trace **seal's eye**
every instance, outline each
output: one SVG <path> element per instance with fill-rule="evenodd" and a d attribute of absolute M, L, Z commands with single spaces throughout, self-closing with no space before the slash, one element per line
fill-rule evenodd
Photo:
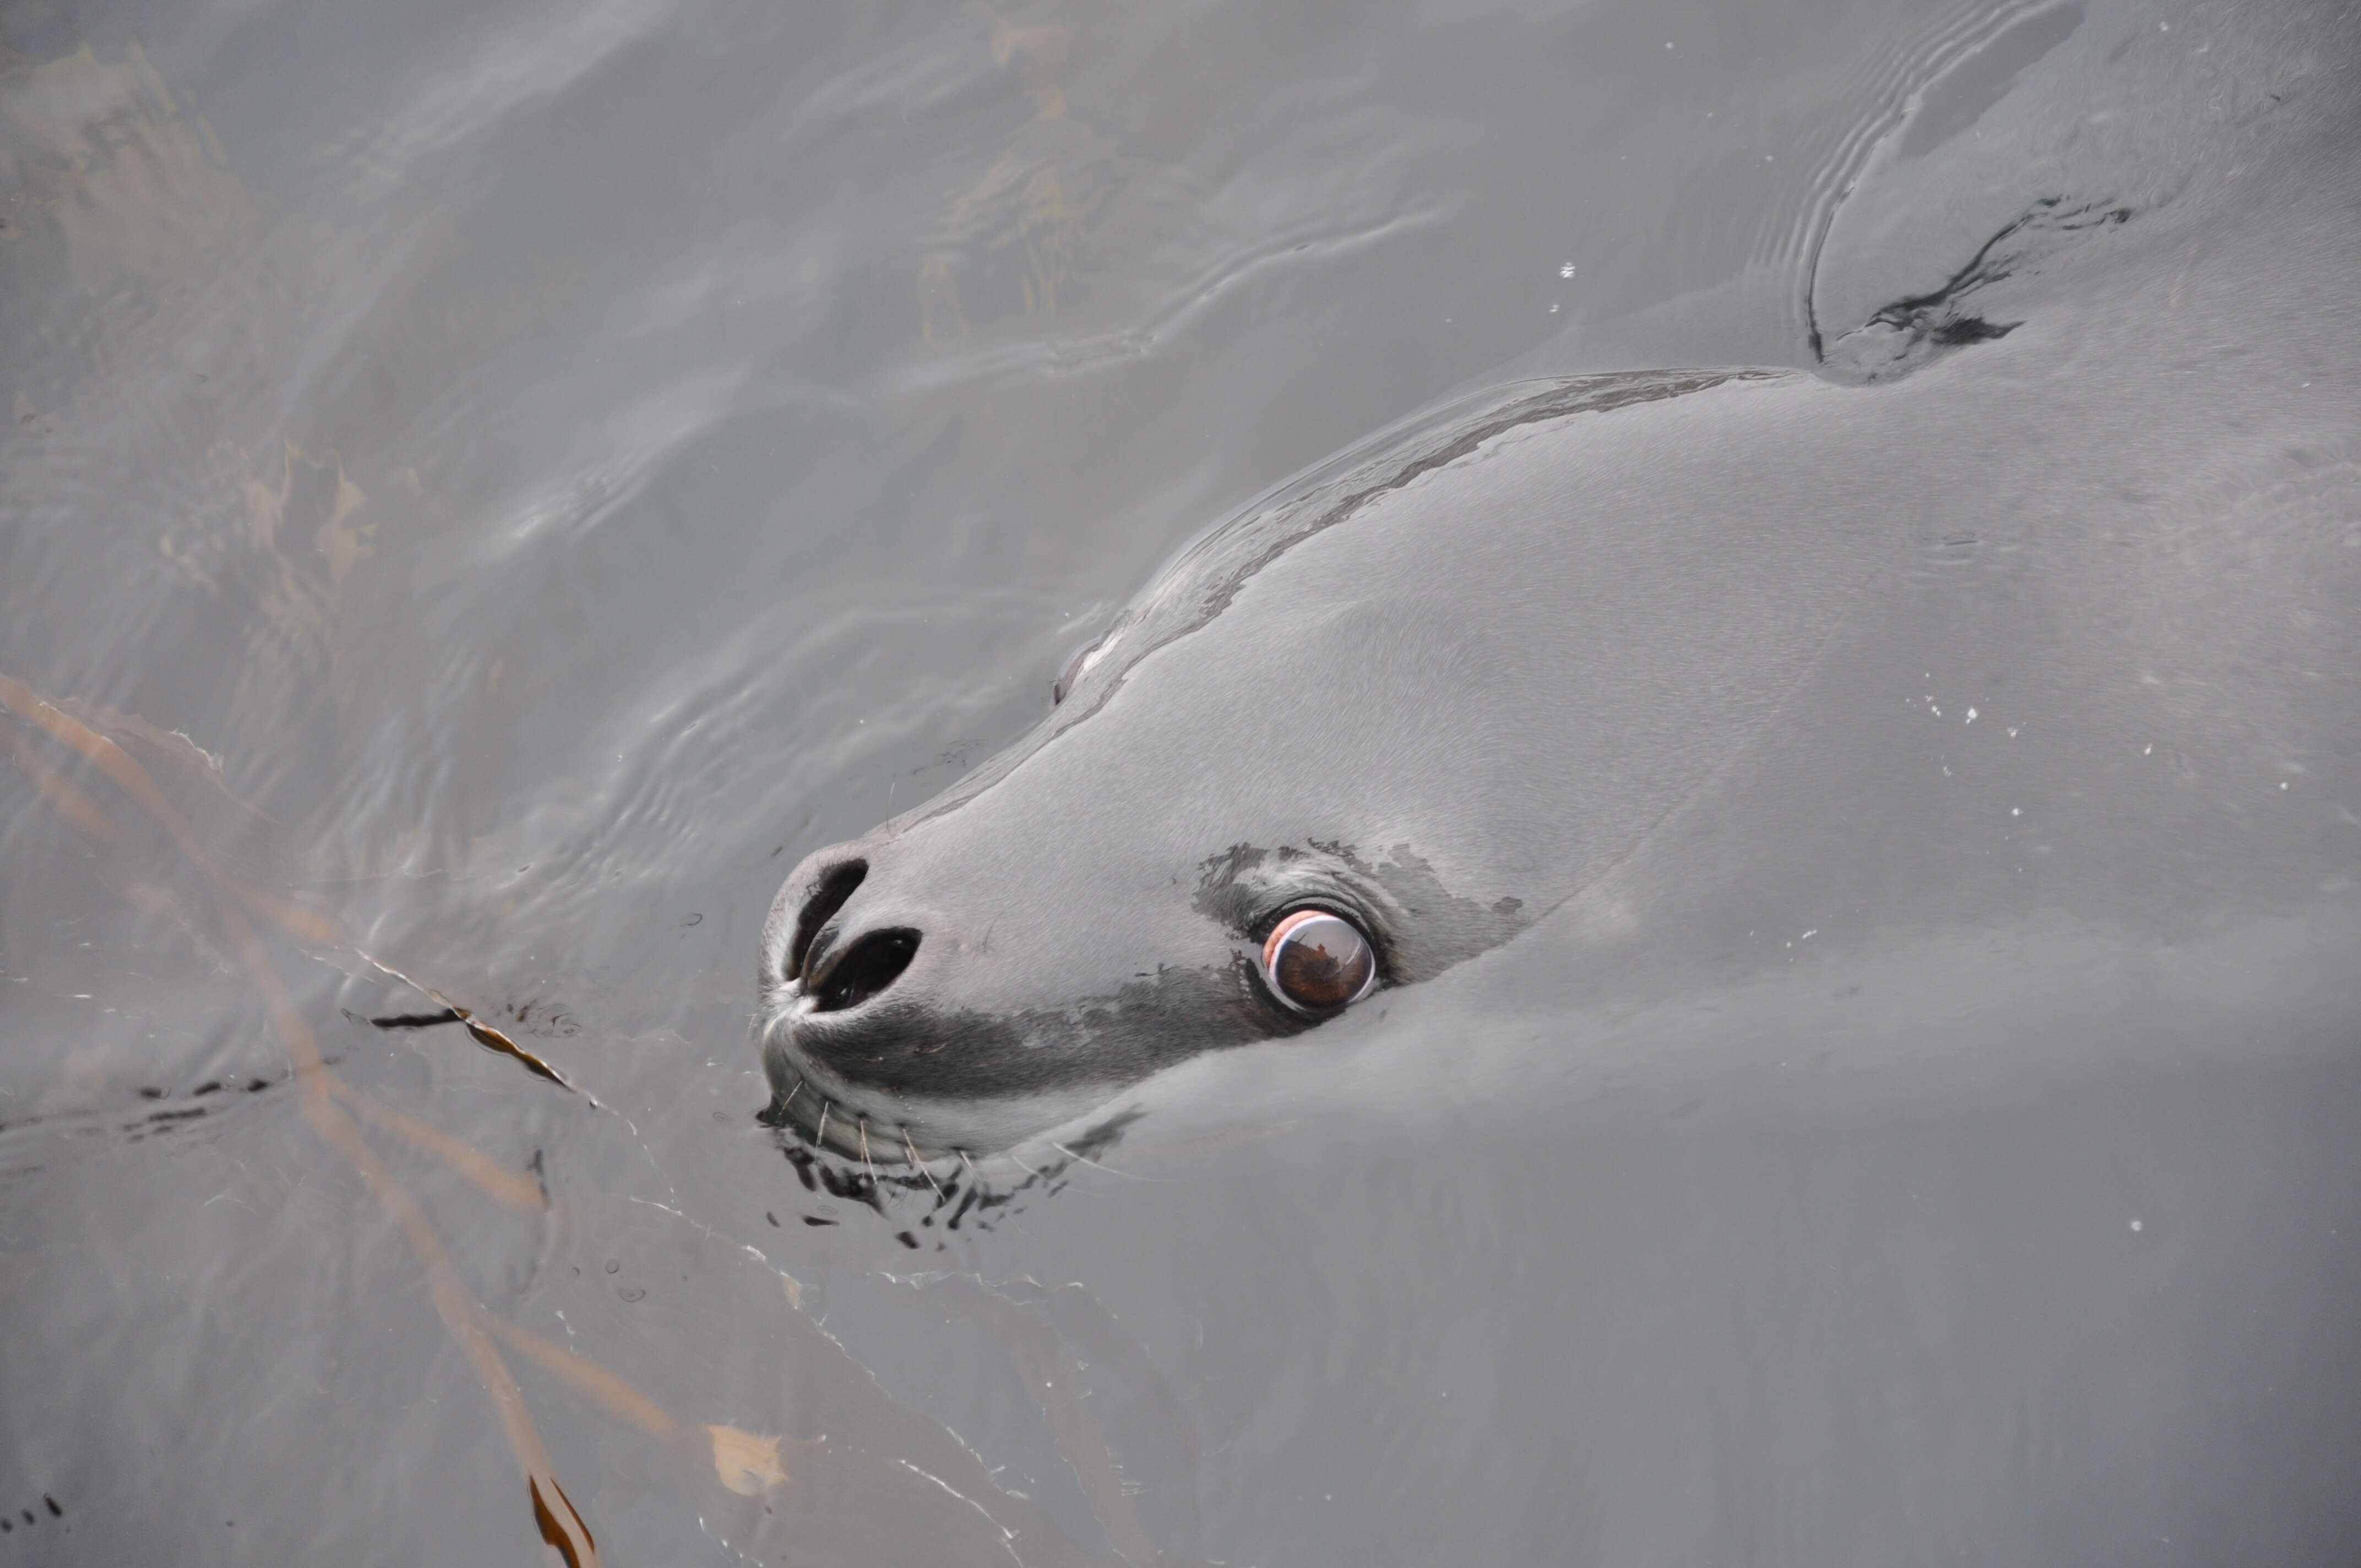
<path fill-rule="evenodd" d="M 1374 989 L 1378 976 L 1375 951 L 1367 938 L 1349 921 L 1323 908 L 1300 909 L 1282 917 L 1264 942 L 1261 956 L 1262 972 L 1272 992 L 1294 1011 L 1313 1015 L 1331 1014 L 1360 999 Z"/>

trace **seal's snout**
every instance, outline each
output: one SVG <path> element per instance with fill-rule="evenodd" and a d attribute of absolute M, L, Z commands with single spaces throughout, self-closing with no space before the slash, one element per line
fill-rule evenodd
<path fill-rule="evenodd" d="M 852 1010 L 887 989 L 907 970 L 919 947 L 922 933 L 906 927 L 863 932 L 846 941 L 815 945 L 804 963 L 800 981 L 815 1014 Z"/>
<path fill-rule="evenodd" d="M 790 890 L 801 885 L 806 894 L 796 907 L 792 937 L 777 962 L 776 982 L 783 985 L 806 981 L 809 975 L 816 944 L 824 948 L 835 944 L 819 942 L 819 938 L 868 876 L 867 860 L 856 857 L 801 869 L 787 883 Z M 773 919 L 787 912 L 790 899 L 784 895 Z"/>
<path fill-rule="evenodd" d="M 850 858 L 821 865 L 799 881 L 808 890 L 795 912 L 792 934 L 778 961 L 774 984 L 807 1000 L 807 1013 L 844 1012 L 857 1007 L 888 989 L 908 968 L 921 943 L 922 932 L 902 924 L 864 930 L 847 930 L 838 917 L 869 875 L 866 859 Z"/>
<path fill-rule="evenodd" d="M 1202 1045 L 1195 1025 L 1208 1020 L 1217 1034 L 1239 984 L 1227 941 L 1170 961 L 1170 939 L 1048 916 L 1010 921 L 991 881 L 971 870 L 972 847 L 937 826 L 930 832 L 884 831 L 815 851 L 789 874 L 772 907 L 761 961 L 763 1062 L 774 1090 L 774 1120 L 824 1147 L 872 1161 L 988 1152 L 1100 1104 L 1115 1088 Z M 1183 1007 L 1172 989 L 1191 985 L 1221 993 Z"/>
<path fill-rule="evenodd" d="M 805 1000 L 807 1014 L 851 1011 L 888 989 L 908 968 L 920 945 L 923 933 L 904 924 L 848 932 L 838 917 L 869 874 L 866 859 L 853 857 L 823 861 L 807 874 L 793 881 L 807 890 L 794 913 L 793 931 L 777 960 L 773 985 Z"/>

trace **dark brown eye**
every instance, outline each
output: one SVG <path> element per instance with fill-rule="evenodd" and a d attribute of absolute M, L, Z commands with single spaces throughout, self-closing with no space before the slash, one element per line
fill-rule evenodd
<path fill-rule="evenodd" d="M 1273 993 L 1292 1009 L 1313 1015 L 1333 1013 L 1360 999 L 1375 987 L 1378 972 L 1375 951 L 1366 936 L 1346 919 L 1323 909 L 1301 909 L 1284 916 L 1266 938 L 1261 954 L 1262 971 Z"/>

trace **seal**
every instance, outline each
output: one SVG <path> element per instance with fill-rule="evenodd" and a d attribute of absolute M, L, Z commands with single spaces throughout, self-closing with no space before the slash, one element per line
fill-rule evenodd
<path fill-rule="evenodd" d="M 2235 170 L 2198 144 L 2169 201 L 2130 206 L 2102 186 L 2024 190 L 1970 255 L 1928 258 L 1838 355 L 1809 369 L 1648 370 L 1532 383 L 1465 402 L 1335 462 L 1188 548 L 1064 675 L 1038 729 L 936 800 L 800 863 L 780 891 L 763 939 L 761 1041 L 779 1111 L 824 1146 L 879 1160 L 991 1151 L 1102 1106 L 1130 1085 L 1213 1048 L 1301 1036 L 1514 943 L 1526 1006 L 1699 999 L 1817 954 L 1874 981 L 1894 941 L 1959 953 L 2062 923 L 2098 944 L 2078 991 L 2025 1022 L 2105 1016 L 2176 944 L 2269 920 L 2318 935 L 2361 886 L 2361 300 L 2351 95 L 2325 92 L 2246 137 Z"/>

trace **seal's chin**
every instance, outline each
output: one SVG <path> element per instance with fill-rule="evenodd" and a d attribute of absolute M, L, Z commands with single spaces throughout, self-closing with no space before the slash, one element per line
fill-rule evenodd
<path fill-rule="evenodd" d="M 766 996 L 762 1035 L 763 1064 L 774 1093 L 765 1120 L 794 1132 L 817 1147 L 874 1166 L 926 1163 L 994 1155 L 1104 1104 L 1114 1091 L 1104 1085 L 1082 1085 L 1005 1095 L 932 1095 L 913 1088 L 867 1083 L 820 1060 L 799 1041 L 799 1032 L 814 1028 L 812 1003 L 791 982 Z"/>

